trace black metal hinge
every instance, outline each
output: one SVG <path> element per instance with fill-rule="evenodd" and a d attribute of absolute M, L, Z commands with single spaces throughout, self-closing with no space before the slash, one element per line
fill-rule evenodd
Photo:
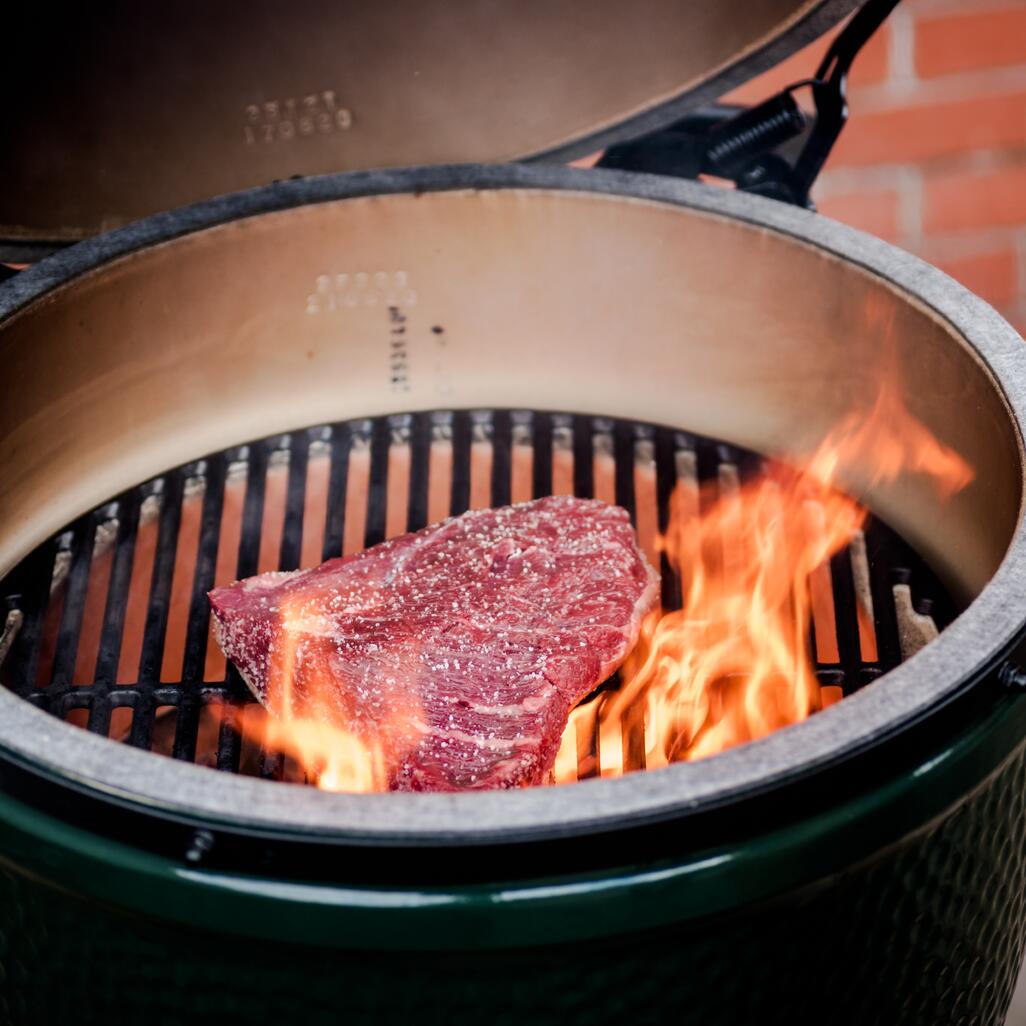
<path fill-rule="evenodd" d="M 896 6 L 899 0 L 869 0 L 853 17 L 834 40 L 813 78 L 796 82 L 764 102 L 748 109 L 724 104 L 702 109 L 654 134 L 609 148 L 596 166 L 694 178 L 706 174 L 734 181 L 738 188 L 813 209 L 810 191 L 848 118 L 847 79 L 853 61 L 858 52 Z M 805 114 L 794 96 L 804 88 L 810 90 L 815 114 Z"/>

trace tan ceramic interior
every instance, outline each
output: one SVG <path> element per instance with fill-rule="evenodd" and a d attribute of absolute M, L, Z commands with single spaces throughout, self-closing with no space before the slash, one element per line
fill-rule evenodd
<path fill-rule="evenodd" d="M 897 367 L 911 411 L 976 467 L 977 481 L 946 505 L 916 476 L 869 492 L 869 503 L 922 552 L 963 598 L 978 592 L 999 563 L 1015 528 L 1020 498 L 1020 461 L 1010 417 L 990 376 L 947 324 L 873 274 L 779 233 L 687 208 L 588 193 L 506 190 L 393 195 L 332 201 L 232 222 L 126 256 L 45 296 L 0 326 L 0 358 L 8 384 L 0 416 L 0 573 L 81 512 L 163 469 L 233 443 L 300 426 L 365 415 L 431 408 L 502 407 L 573 410 L 666 423 L 776 454 L 807 450 L 841 415 L 873 392 L 882 367 Z M 395 371 L 390 306 L 407 318 L 402 374 Z"/>

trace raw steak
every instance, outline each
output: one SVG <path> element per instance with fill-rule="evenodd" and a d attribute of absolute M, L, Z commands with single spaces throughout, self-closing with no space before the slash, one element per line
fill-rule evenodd
<path fill-rule="evenodd" d="M 210 592 L 217 640 L 257 697 L 273 711 L 281 708 L 280 688 L 291 687 L 292 710 L 314 700 L 323 717 L 327 687 L 329 714 L 338 726 L 384 744 L 392 789 L 436 791 L 522 786 L 546 781 L 571 709 L 618 666 L 637 639 L 641 618 L 655 602 L 657 578 L 637 547 L 626 511 L 595 500 L 550 497 L 504 508 L 474 511 L 308 570 L 260 575 Z"/>

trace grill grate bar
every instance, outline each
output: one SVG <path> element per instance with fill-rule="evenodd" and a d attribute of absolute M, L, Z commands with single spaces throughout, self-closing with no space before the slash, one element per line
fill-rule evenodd
<path fill-rule="evenodd" d="M 657 521 L 660 534 L 665 535 L 669 525 L 671 500 L 677 485 L 677 453 L 680 448 L 680 436 L 662 427 L 656 433 L 656 453 Z M 682 602 L 681 582 L 679 576 L 672 568 L 665 552 L 660 551 L 661 603 L 663 610 L 679 610 Z"/>
<path fill-rule="evenodd" d="M 834 624 L 840 665 L 843 672 L 842 685 L 845 695 L 852 693 L 858 686 L 858 674 L 861 667 L 856 600 L 849 550 L 845 548 L 836 553 L 830 560 L 830 566 L 834 604 Z"/>
<path fill-rule="evenodd" d="M 219 703 L 224 715 L 218 734 L 218 754 L 216 754 L 216 766 L 228 773 L 238 773 L 242 745 L 235 727 L 238 721 L 239 705 L 248 702 L 247 698 L 241 703 Z M 235 671 L 231 671 L 229 676 L 233 676 Z"/>
<path fill-rule="evenodd" d="M 279 569 L 285 571 L 298 569 L 301 557 L 306 493 L 306 483 L 310 438 L 307 432 L 301 431 L 290 435 L 288 475 L 286 489 L 286 499 L 281 543 L 279 551 Z"/>
<path fill-rule="evenodd" d="M 636 450 L 635 443 L 637 436 L 636 426 L 628 422 L 622 421 L 616 423 L 613 430 L 614 444 L 615 503 L 627 510 L 633 523 L 637 525 L 637 513 L 635 491 Z M 625 770 L 645 769 L 645 711 L 643 703 L 635 702 L 625 712 L 622 724 L 622 756 Z M 616 687 L 620 682 L 619 673 L 616 673 Z"/>
<path fill-rule="evenodd" d="M 898 625 L 893 592 L 893 585 L 903 578 L 907 581 L 909 571 L 894 558 L 894 554 L 888 551 L 888 540 L 879 532 L 868 531 L 866 535 L 866 545 L 870 571 L 870 585 L 872 593 L 874 618 L 879 661 L 884 668 L 901 663 L 901 654 Z"/>
<path fill-rule="evenodd" d="M 158 705 L 184 706 L 185 702 L 191 697 L 189 691 L 182 692 L 181 682 L 175 681 L 157 686 L 146 682 L 134 682 L 117 685 L 113 692 L 119 695 L 152 695 Z M 206 682 L 194 686 L 190 691 L 198 698 L 200 706 L 221 702 L 250 704 L 255 701 L 246 687 L 243 692 L 236 692 L 224 682 Z M 92 700 L 104 693 L 101 687 L 91 684 L 81 684 L 64 693 L 72 698 L 75 706 L 87 708 Z M 820 685 L 842 685 L 845 674 L 841 666 L 820 664 L 814 667 L 814 675 Z M 876 667 L 863 667 L 860 672 L 869 676 L 863 683 L 880 675 L 880 669 Z M 615 675 L 594 692 L 596 696 L 612 692 L 610 683 L 616 679 Z M 36 698 L 46 698 L 45 694 L 37 691 Z"/>
<path fill-rule="evenodd" d="M 182 675 L 183 682 L 193 682 L 202 678 L 207 649 L 210 617 L 210 608 L 206 593 L 213 587 L 219 546 L 221 522 L 223 514 L 227 456 L 223 453 L 218 453 L 205 460 L 205 486 L 194 575 L 188 616 Z"/>
<path fill-rule="evenodd" d="M 447 486 L 450 511 L 458 513 L 485 494 L 495 506 L 508 503 L 513 495 L 514 444 L 528 448 L 534 494 L 551 494 L 555 466 L 560 487 L 588 497 L 597 488 L 643 521 L 644 533 L 667 530 L 673 495 L 697 515 L 701 482 L 717 481 L 732 488 L 761 462 L 752 454 L 674 430 L 580 414 L 477 410 L 424 412 L 361 420 L 264 439 L 170 471 L 83 517 L 28 558 L 5 583 L 21 585 L 7 603 L 23 612 L 22 625 L 4 669 L 4 683 L 58 716 L 86 709 L 89 730 L 108 734 L 113 710 L 130 707 L 133 715 L 124 740 L 140 748 L 152 747 L 158 709 L 174 708 L 173 758 L 215 763 L 221 770 L 281 778 L 285 762 L 277 752 L 245 753 L 233 725 L 253 699 L 233 666 L 222 680 L 204 680 L 210 618 L 206 593 L 215 583 L 220 545 L 238 529 L 235 576 L 257 573 L 262 552 L 276 551 L 280 569 L 294 569 L 302 559 L 305 517 L 325 502 L 324 559 L 341 554 L 349 487 L 366 489 L 365 543 L 378 543 L 397 521 L 389 502 L 403 502 L 409 530 L 427 522 L 433 489 Z M 940 626 L 951 617 L 950 603 L 921 562 L 884 526 L 871 520 L 865 532 L 879 659 L 868 659 L 860 649 L 859 603 L 850 550 L 835 555 L 830 566 L 838 660 L 815 666 L 819 682 L 850 694 L 901 660 L 892 585 L 909 581 L 916 598 L 933 597 Z M 591 712 L 578 720 L 578 778 L 616 770 L 645 768 L 644 706 L 639 702 L 620 730 L 600 732 L 595 712 L 612 699 L 615 677 L 595 693 Z M 116 684 L 134 562 L 143 559 L 136 540 L 144 529 L 157 535 L 136 683 Z M 104 603 L 93 681 L 74 680 L 86 604 Z M 186 616 L 169 617 L 175 574 L 193 561 Z M 160 683 L 165 646 L 184 644 L 181 681 Z M 661 554 L 663 609 L 680 608 L 681 584 Z M 240 461 L 248 468 L 241 512 L 226 500 L 230 471 Z M 349 481 L 354 432 L 369 446 L 367 470 Z M 36 688 L 36 663 L 55 647 L 50 685 Z M 328 449 L 326 462 L 313 463 L 313 443 Z M 277 467 L 287 458 L 283 508 Z M 184 502 L 202 502 L 201 509 L 184 520 Z M 111 549 L 101 526 L 118 522 Z M 160 505 L 155 521 L 143 515 L 154 499 Z M 203 480 L 202 498 L 190 488 L 194 477 Z M 213 720 L 206 707 L 221 706 L 226 712 Z M 54 566 L 63 574 L 50 597 Z M 389 480 L 408 463 L 405 481 Z M 194 551 L 182 548 L 196 529 Z M 229 507 L 238 527 L 224 525 Z M 62 604 L 45 619 L 50 601 Z M 119 730 L 126 721 L 121 714 L 112 720 Z M 393 456 L 395 446 L 408 446 L 408 452 Z M 431 480 L 437 464 L 444 479 Z"/>
<path fill-rule="evenodd" d="M 196 758 L 201 702 L 197 696 L 187 694 L 182 696 L 175 695 L 165 703 L 177 707 L 176 728 L 171 753 L 172 758 L 188 762 L 194 762 Z M 145 742 L 141 747 L 150 747 Z"/>
<path fill-rule="evenodd" d="M 248 462 L 246 490 L 243 502 L 242 525 L 236 567 L 236 576 L 240 579 L 257 573 L 266 491 L 267 475 L 270 453 L 282 439 L 266 439 L 247 447 Z M 235 729 L 235 710 L 230 703 L 224 703 L 225 716 L 219 728 L 216 765 L 219 770 L 237 772 L 240 754 L 239 736 Z M 226 682 L 233 696 L 248 696 L 245 685 L 237 669 L 230 663 L 227 668 Z M 182 719 L 180 715 L 178 729 L 182 730 Z"/>
<path fill-rule="evenodd" d="M 466 511 L 470 505 L 471 446 L 472 440 L 470 414 L 468 411 L 455 411 L 452 416 L 451 429 L 452 462 L 451 467 L 451 492 L 450 515 L 458 515 Z"/>
<path fill-rule="evenodd" d="M 632 523 L 636 523 L 637 515 L 635 496 L 635 443 L 636 435 L 635 426 L 628 422 L 620 421 L 614 425 L 615 493 L 616 504 L 627 510 L 630 515 Z"/>
<path fill-rule="evenodd" d="M 112 704 L 130 705 L 129 697 L 112 703 L 110 690 L 116 679 L 126 604 L 132 566 L 140 503 L 140 497 L 137 491 L 124 495 L 104 511 L 103 519 L 108 525 L 113 517 L 118 523 L 104 610 L 103 620 L 94 670 L 94 680 L 89 703 L 79 706 L 87 710 L 86 726 L 90 732 L 104 736 L 109 734 Z M 94 541 L 90 570 L 95 567 L 96 545 Z"/>
<path fill-rule="evenodd" d="M 147 682 L 159 682 L 162 663 L 181 513 L 184 485 L 184 467 L 171 472 L 160 480 L 160 502 L 159 527 L 139 667 L 139 680 Z"/>
<path fill-rule="evenodd" d="M 243 505 L 241 532 L 236 565 L 236 578 L 241 579 L 257 573 L 266 488 L 266 481 L 270 451 L 274 445 L 274 438 L 257 442 L 246 448 L 247 474 L 246 489 Z"/>
<path fill-rule="evenodd" d="M 551 416 L 547 413 L 535 413 L 533 417 L 533 455 L 532 464 L 533 494 L 535 498 L 547 496 L 552 493 L 553 472 L 553 428 Z"/>
<path fill-rule="evenodd" d="M 96 515 L 91 513 L 82 517 L 73 528 L 70 549 L 70 563 L 50 684 L 51 688 L 70 685 L 74 671 L 89 579 L 96 529 Z"/>
<path fill-rule="evenodd" d="M 381 417 L 373 422 L 370 439 L 370 464 L 364 540 L 364 547 L 368 548 L 379 543 L 385 539 L 388 492 L 388 457 L 391 439 L 391 427 L 388 418 Z"/>
<path fill-rule="evenodd" d="M 416 414 L 412 417 L 410 429 L 410 467 L 407 522 L 407 531 L 416 531 L 427 525 L 429 494 L 429 475 L 431 436 L 431 421 L 430 414 L 422 412 Z"/>
<path fill-rule="evenodd" d="M 146 750 L 150 748 L 154 724 L 155 700 L 153 692 L 148 689 L 141 692 L 134 692 L 131 696 L 131 705 L 133 712 L 132 723 L 127 741 L 131 746 Z M 129 695 L 122 696 L 127 700 Z"/>
<path fill-rule="evenodd" d="M 511 414 L 506 410 L 498 410 L 492 416 L 492 455 L 491 478 L 491 504 L 497 507 L 507 505 L 511 502 L 512 486 L 512 437 Z"/>
<path fill-rule="evenodd" d="M 575 497 L 588 498 L 594 496 L 594 427 L 592 418 L 576 414 L 573 418 L 573 488 Z"/>
<path fill-rule="evenodd" d="M 223 706 L 223 719 L 219 727 L 216 757 L 216 767 L 219 771 L 237 773 L 239 769 L 241 750 L 239 730 L 242 708 L 225 702 Z"/>
<path fill-rule="evenodd" d="M 341 555 L 342 551 L 349 464 L 349 458 L 352 442 L 351 429 L 347 423 L 333 426 L 331 441 L 329 476 L 325 530 L 322 551 L 322 559 L 326 560 Z"/>
<path fill-rule="evenodd" d="M 94 674 L 96 684 L 109 686 L 115 683 L 118 667 L 123 629 L 134 556 L 141 502 L 139 490 L 133 489 L 122 496 L 117 503 L 118 528 L 105 608 L 103 624 Z"/>

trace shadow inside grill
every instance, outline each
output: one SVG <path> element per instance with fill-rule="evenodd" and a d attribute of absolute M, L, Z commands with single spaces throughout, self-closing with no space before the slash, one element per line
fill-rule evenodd
<path fill-rule="evenodd" d="M 6 578 L 7 625 L 0 643 L 2 682 L 41 709 L 100 734 L 179 759 L 290 782 L 306 779 L 298 765 L 243 738 L 233 726 L 259 711 L 234 667 L 228 666 L 212 638 L 207 590 L 256 573 L 309 566 L 464 511 L 558 493 L 613 501 L 630 511 L 642 550 L 662 574 L 661 608 L 680 608 L 682 586 L 658 547 L 673 495 L 692 516 L 701 516 L 699 483 L 714 481 L 722 497 L 762 465 L 756 454 L 677 430 L 604 417 L 516 410 L 429 411 L 350 421 L 269 437 L 176 468 L 91 511 L 38 549 Z M 812 644 L 824 707 L 879 677 L 930 640 L 955 614 L 950 600 L 923 562 L 887 527 L 872 517 L 863 531 L 811 576 Z M 583 716 L 567 727 L 553 777 L 559 783 L 645 768 L 646 724 L 641 702 L 621 725 Z M 598 711 L 619 683 L 615 675 L 586 700 Z M 818 529 L 814 509 L 808 530 Z"/>

